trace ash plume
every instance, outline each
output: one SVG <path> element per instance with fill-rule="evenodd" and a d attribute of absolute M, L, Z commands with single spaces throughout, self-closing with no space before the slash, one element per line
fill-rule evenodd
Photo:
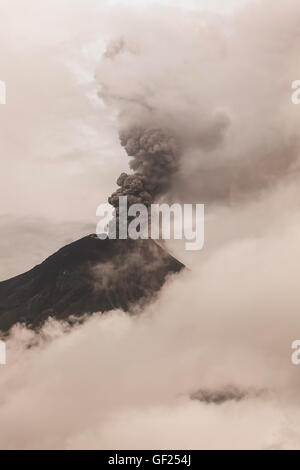
<path fill-rule="evenodd" d="M 296 177 L 298 172 L 300 142 L 298 134 L 298 116 L 297 107 L 291 105 L 291 82 L 298 77 L 297 56 L 299 42 L 298 25 L 298 8 L 291 1 L 288 7 L 282 7 L 280 3 L 264 0 L 261 8 L 254 4 L 229 21 L 213 15 L 207 16 L 200 13 L 181 17 L 178 11 L 169 9 L 159 11 L 136 12 L 127 16 L 126 21 L 116 20 L 115 30 L 109 29 L 107 49 L 99 62 L 96 72 L 102 100 L 118 119 L 118 129 L 138 123 L 149 129 L 149 125 L 162 130 L 167 129 L 181 142 L 180 166 L 174 176 L 171 187 L 172 191 L 167 194 L 169 200 L 185 203 L 198 201 L 219 206 L 253 200 Z M 274 11 L 274 23 L 267 20 L 266 9 Z M 289 14 L 295 8 L 297 14 Z"/>
<path fill-rule="evenodd" d="M 147 208 L 159 197 L 164 194 L 170 189 L 172 177 L 177 171 L 179 166 L 180 146 L 176 139 L 169 133 L 158 128 L 146 128 L 133 126 L 124 131 L 120 132 L 120 140 L 121 144 L 125 149 L 129 157 L 131 157 L 130 168 L 135 172 L 130 175 L 123 173 L 119 176 L 117 183 L 120 188 L 109 197 L 108 201 L 115 209 L 117 222 L 119 219 L 119 197 L 126 196 L 128 201 L 128 205 L 137 204 L 144 204 Z"/>

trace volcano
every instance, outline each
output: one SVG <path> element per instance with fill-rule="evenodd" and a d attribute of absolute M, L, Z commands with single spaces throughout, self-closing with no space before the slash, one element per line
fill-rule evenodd
<path fill-rule="evenodd" d="M 64 247 L 41 263 L 29 271 L 6 281 L 0 282 L 0 330 L 5 333 L 15 324 L 21 322 L 32 328 L 40 327 L 50 316 L 59 320 L 67 320 L 71 317 L 80 317 L 85 314 L 91 314 L 95 312 L 105 312 L 116 309 L 121 309 L 126 312 L 135 312 L 155 298 L 169 276 L 182 270 L 185 266 L 173 257 L 152 239 L 126 240 L 99 239 L 96 235 L 90 235 Z"/>

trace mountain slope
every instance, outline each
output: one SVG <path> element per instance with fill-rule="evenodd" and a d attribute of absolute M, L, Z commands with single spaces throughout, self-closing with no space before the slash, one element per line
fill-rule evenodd
<path fill-rule="evenodd" d="M 51 316 L 60 319 L 66 319 L 71 315 L 80 316 L 86 313 L 103 312 L 118 308 L 128 311 L 147 302 L 155 296 L 164 283 L 168 275 L 178 272 L 183 269 L 183 265 L 152 240 L 100 240 L 94 235 L 90 235 L 64 247 L 31 270 L 16 277 L 0 283 L 0 330 L 6 331 L 17 322 L 23 322 L 32 327 L 38 327 Z"/>

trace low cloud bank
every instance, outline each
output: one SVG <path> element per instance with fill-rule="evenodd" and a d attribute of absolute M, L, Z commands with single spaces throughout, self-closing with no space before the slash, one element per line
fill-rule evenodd
<path fill-rule="evenodd" d="M 291 364 L 291 342 L 299 336 L 300 328 L 298 279 L 300 272 L 299 223 L 292 211 L 285 219 L 278 217 L 260 234 L 230 242 L 216 250 L 193 270 L 179 275 L 165 287 L 159 299 L 140 316 L 129 316 L 117 311 L 101 316 L 97 314 L 70 330 L 66 325 L 51 320 L 38 335 L 19 326 L 13 329 L 7 342 L 8 364 L 0 369 L 0 398 L 0 448 L 268 448 L 297 448 L 300 436 L 299 421 L 299 369 Z M 229 400 L 219 404 L 194 400 L 190 396 L 199 390 L 223 391 L 230 386 L 249 393 L 240 400 Z M 258 220 L 258 211 L 248 210 L 253 223 Z M 271 214 L 270 200 L 263 205 L 265 212 Z"/>

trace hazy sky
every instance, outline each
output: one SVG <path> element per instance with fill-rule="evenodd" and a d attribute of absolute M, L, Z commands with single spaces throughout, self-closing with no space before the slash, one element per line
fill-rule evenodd
<path fill-rule="evenodd" d="M 186 9 L 197 10 L 199 11 L 204 10 L 211 11 L 219 13 L 230 13 L 237 9 L 242 7 L 245 4 L 250 2 L 250 0 L 187 0 L 159 0 L 155 1 L 151 0 L 109 0 L 107 4 L 114 5 L 118 4 L 131 5 L 149 5 L 154 4 L 170 5 Z"/>

